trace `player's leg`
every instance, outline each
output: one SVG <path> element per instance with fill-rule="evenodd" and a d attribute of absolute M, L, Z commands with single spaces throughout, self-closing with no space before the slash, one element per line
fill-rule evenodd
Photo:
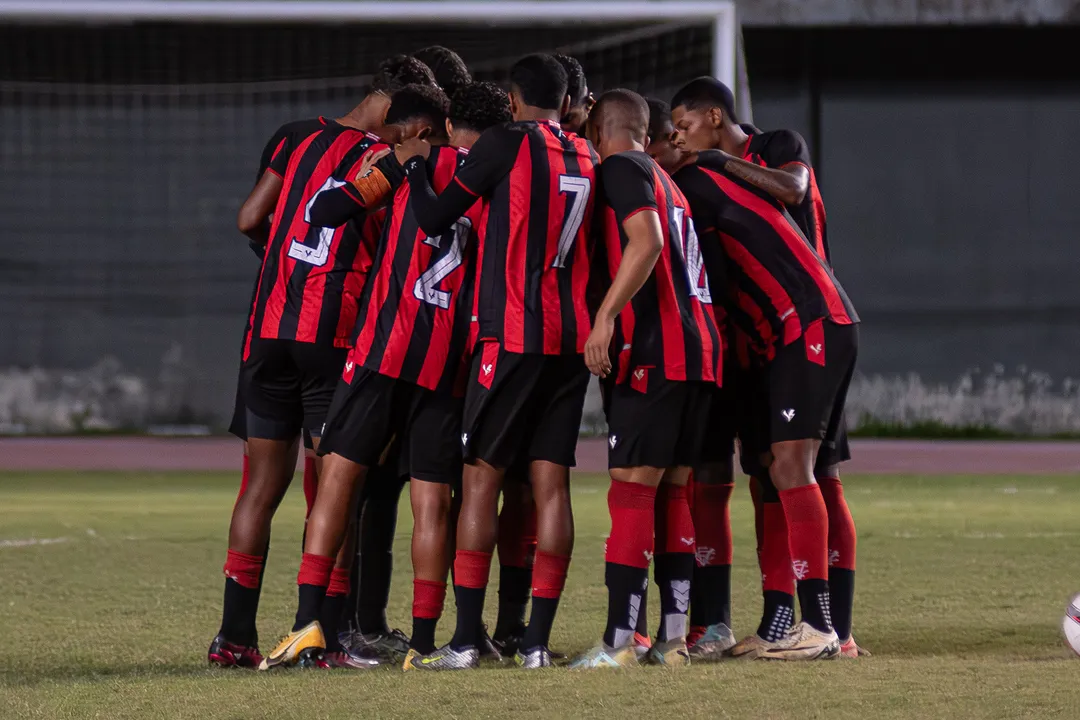
<path fill-rule="evenodd" d="M 764 657 L 794 660 L 836 656 L 839 652 L 839 641 L 832 626 L 828 579 L 828 515 L 821 489 L 814 480 L 813 469 L 822 439 L 834 440 L 839 420 L 837 408 L 842 408 L 857 353 L 858 335 L 856 326 L 840 326 L 823 320 L 808 326 L 805 338 L 780 350 L 768 368 L 771 454 L 770 477 L 778 491 L 788 528 L 789 545 L 803 620 L 776 647 L 764 650 Z"/>
<path fill-rule="evenodd" d="M 499 516 L 498 550 L 500 570 L 499 575 L 498 614 L 493 639 L 501 654 L 512 655 L 516 653 L 524 636 L 527 605 L 529 601 L 532 573 L 537 543 L 536 510 L 528 477 L 528 466 L 520 462 L 508 470 L 503 487 L 502 505 Z"/>

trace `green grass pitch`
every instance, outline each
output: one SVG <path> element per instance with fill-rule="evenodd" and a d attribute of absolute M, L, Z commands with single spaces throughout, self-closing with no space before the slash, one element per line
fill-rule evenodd
<path fill-rule="evenodd" d="M 729 663 L 671 671 L 658 668 L 580 673 L 559 669 L 530 673 L 507 668 L 435 675 L 406 675 L 391 669 L 367 673 L 283 671 L 271 674 L 207 669 L 204 652 L 219 623 L 225 539 L 237 478 L 221 474 L 6 474 L 0 474 L 0 609 L 5 639 L 0 668 L 0 718 L 144 718 L 505 717 L 586 718 L 616 717 L 811 718 L 1080 718 L 1080 661 L 1066 651 L 1057 631 L 1068 596 L 1080 590 L 1080 484 L 1077 478 L 847 477 L 847 496 L 860 531 L 855 635 L 874 658 L 796 665 Z M 573 481 L 578 542 L 552 645 L 572 654 L 596 642 L 606 615 L 601 553 L 608 526 L 603 477 L 579 475 Z M 265 651 L 289 627 L 294 604 L 302 518 L 302 494 L 294 487 L 276 522 L 259 623 Z M 735 529 L 734 620 L 738 636 L 751 632 L 760 607 L 750 502 L 742 484 L 732 509 Z M 411 520 L 404 496 L 396 546 L 396 573 L 389 614 L 392 624 L 408 629 L 411 586 L 408 545 Z M 440 626 L 444 638 L 453 626 L 452 601 Z M 488 619 L 494 619 L 494 584 L 489 595 Z"/>

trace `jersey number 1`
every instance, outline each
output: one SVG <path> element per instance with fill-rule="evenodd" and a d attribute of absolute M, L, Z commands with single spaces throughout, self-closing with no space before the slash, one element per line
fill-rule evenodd
<path fill-rule="evenodd" d="M 712 303 L 708 279 L 704 271 L 704 265 L 699 240 L 692 221 L 687 220 L 685 208 L 675 207 L 674 212 L 675 223 L 678 234 L 676 245 L 682 257 L 689 289 L 692 296 L 696 296 L 701 303 L 708 304 Z"/>
<path fill-rule="evenodd" d="M 471 221 L 463 216 L 454 225 L 452 230 L 453 236 L 451 246 L 446 254 L 428 268 L 414 283 L 413 292 L 415 298 L 443 309 L 449 309 L 452 295 L 450 291 L 437 289 L 439 284 L 463 263 L 463 250 L 471 228 Z M 439 249 L 443 236 L 425 237 L 423 243 Z"/>
<path fill-rule="evenodd" d="M 572 198 L 569 210 L 564 219 L 558 246 L 558 253 L 551 267 L 560 268 L 565 267 L 565 263 L 584 220 L 587 203 L 591 194 L 591 178 L 563 174 L 559 176 L 559 194 L 568 194 Z"/>

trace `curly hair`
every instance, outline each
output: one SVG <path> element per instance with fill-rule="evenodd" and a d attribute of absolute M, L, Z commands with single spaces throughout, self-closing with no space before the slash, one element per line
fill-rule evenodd
<path fill-rule="evenodd" d="M 443 46 L 434 45 L 419 50 L 413 53 L 414 57 L 427 65 L 431 70 L 436 81 L 451 97 L 456 90 L 470 83 L 472 79 L 466 64 L 458 54 L 452 50 Z"/>
<path fill-rule="evenodd" d="M 380 92 L 387 95 L 392 95 L 408 85 L 417 84 L 435 86 L 436 82 L 433 74 L 429 67 L 416 58 L 402 54 L 393 56 L 381 62 L 373 77 L 371 91 Z"/>
<path fill-rule="evenodd" d="M 571 107 L 575 107 L 584 103 L 587 97 L 587 86 L 586 77 L 582 66 L 576 58 L 563 54 L 555 54 L 554 58 L 562 65 L 567 75 L 567 94 L 571 100 Z"/>
<path fill-rule="evenodd" d="M 455 127 L 481 132 L 492 126 L 512 120 L 508 96 L 499 86 L 491 82 L 474 82 L 460 88 L 452 95 L 448 117 Z"/>
<path fill-rule="evenodd" d="M 410 84 L 400 89 L 391 96 L 391 105 L 386 114 L 385 125 L 402 124 L 415 119 L 422 118 L 430 120 L 433 126 L 441 130 L 445 124 L 445 119 L 450 106 L 450 102 L 443 90 L 434 84 Z"/>

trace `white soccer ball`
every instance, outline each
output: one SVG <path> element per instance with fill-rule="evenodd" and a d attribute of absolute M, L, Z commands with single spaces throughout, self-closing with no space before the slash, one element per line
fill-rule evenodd
<path fill-rule="evenodd" d="M 1063 633 L 1066 643 L 1074 653 L 1080 656 L 1080 593 L 1072 598 L 1066 610 L 1062 625 Z"/>

